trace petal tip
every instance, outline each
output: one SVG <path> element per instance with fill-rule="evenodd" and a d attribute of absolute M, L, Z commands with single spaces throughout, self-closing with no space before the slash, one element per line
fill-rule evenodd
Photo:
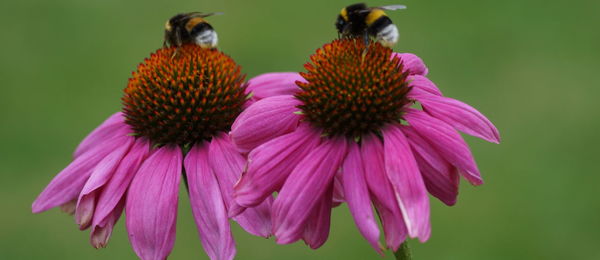
<path fill-rule="evenodd" d="M 453 206 L 457 203 L 457 199 L 452 199 L 454 200 L 446 200 L 442 201 L 445 205 L 449 206 Z"/>
<path fill-rule="evenodd" d="M 31 210 L 33 214 L 37 214 L 43 212 L 44 210 L 43 208 L 38 201 L 39 200 L 35 200 L 32 204 L 31 206 Z"/>

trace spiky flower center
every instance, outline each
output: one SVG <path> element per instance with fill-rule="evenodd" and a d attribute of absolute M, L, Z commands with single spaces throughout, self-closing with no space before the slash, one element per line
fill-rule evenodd
<path fill-rule="evenodd" d="M 245 75 L 241 74 L 241 69 L 232 59 L 216 49 L 207 49 L 191 44 L 183 46 L 159 49 L 137 67 L 137 71 L 133 72 L 127 86 L 124 91 L 123 106 L 126 121 L 138 135 L 145 136 L 157 144 L 171 144 L 186 145 L 209 139 L 220 131 L 228 131 L 233 121 L 241 111 L 245 101 L 244 86 Z"/>
<path fill-rule="evenodd" d="M 299 100 L 303 101 L 303 105 L 299 106 L 308 121 L 315 126 L 321 128 L 327 135 L 342 135 L 352 138 L 356 138 L 368 133 L 378 132 L 384 124 L 398 121 L 402 115 L 403 107 L 409 103 L 406 95 L 410 89 L 407 82 L 408 73 L 402 73 L 402 63 L 397 57 L 391 58 L 392 50 L 376 42 L 371 42 L 367 45 L 360 39 L 341 39 L 325 45 L 310 57 L 311 61 L 304 65 L 307 71 L 301 74 L 307 82 L 296 82 L 302 91 L 295 95 Z"/>

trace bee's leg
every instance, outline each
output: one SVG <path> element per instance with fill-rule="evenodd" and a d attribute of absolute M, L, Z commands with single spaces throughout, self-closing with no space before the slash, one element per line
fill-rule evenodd
<path fill-rule="evenodd" d="M 180 30 L 176 30 L 175 41 L 176 39 L 176 44 L 177 46 L 181 46 L 182 44 L 182 37 L 181 32 Z"/>
<path fill-rule="evenodd" d="M 342 29 L 341 34 L 341 36 L 339 30 L 338 32 L 338 38 L 347 38 L 348 34 L 348 31 L 351 25 L 351 23 L 349 22 L 347 23 L 346 23 Z"/>
<path fill-rule="evenodd" d="M 361 57 L 362 57 L 362 61 L 363 63 L 366 56 L 368 50 L 369 44 L 369 37 L 368 32 L 365 31 L 364 35 L 363 36 L 364 41 L 365 45 L 365 49 L 364 47 Z"/>
<path fill-rule="evenodd" d="M 170 37 L 169 38 L 169 34 L 165 29 L 163 44 L 163 48 L 167 48 L 167 42 L 169 41 Z"/>
<path fill-rule="evenodd" d="M 171 57 L 172 59 L 176 57 L 178 55 L 179 49 L 182 45 L 181 39 L 181 35 L 179 30 L 176 30 L 175 35 L 176 33 L 175 37 L 176 45 L 177 47 L 173 53 L 172 57 Z"/>

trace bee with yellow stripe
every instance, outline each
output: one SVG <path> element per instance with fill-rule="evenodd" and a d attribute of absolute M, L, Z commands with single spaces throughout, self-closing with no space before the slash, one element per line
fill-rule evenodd
<path fill-rule="evenodd" d="M 188 43 L 196 44 L 204 48 L 215 48 L 218 42 L 218 38 L 217 34 L 213 28 L 204 18 L 212 15 L 223 14 L 221 13 L 209 13 L 192 12 L 188 13 L 177 14 L 168 20 L 165 25 L 164 46 L 174 46 L 179 47 L 185 44 L 190 44 Z"/>
<path fill-rule="evenodd" d="M 338 16 L 335 25 L 340 36 L 344 38 L 363 37 L 367 43 L 370 36 L 386 47 L 391 47 L 397 43 L 399 35 L 397 27 L 392 22 L 390 18 L 385 14 L 384 10 L 397 10 L 407 8 L 403 5 L 394 5 L 375 7 L 368 7 L 363 3 L 358 3 L 343 8 Z"/>

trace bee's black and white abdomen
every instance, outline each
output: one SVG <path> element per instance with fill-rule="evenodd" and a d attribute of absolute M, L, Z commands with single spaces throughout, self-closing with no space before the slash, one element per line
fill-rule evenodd
<path fill-rule="evenodd" d="M 218 36 L 216 32 L 209 23 L 198 23 L 190 32 L 190 33 L 196 44 L 204 48 L 215 48 L 218 43 Z"/>
<path fill-rule="evenodd" d="M 196 44 L 204 48 L 214 48 L 217 46 L 218 42 L 218 36 L 215 30 L 207 30 L 198 34 L 195 38 L 195 40 Z"/>
<path fill-rule="evenodd" d="M 391 47 L 397 43 L 399 36 L 398 27 L 393 23 L 389 17 L 383 15 L 378 18 L 375 22 L 369 26 L 368 31 L 370 36 L 383 45 L 387 47 Z"/>
<path fill-rule="evenodd" d="M 388 24 L 376 34 L 376 40 L 382 44 L 382 45 L 387 47 L 391 47 L 394 45 L 398 42 L 399 34 L 397 26 L 393 24 Z"/>

